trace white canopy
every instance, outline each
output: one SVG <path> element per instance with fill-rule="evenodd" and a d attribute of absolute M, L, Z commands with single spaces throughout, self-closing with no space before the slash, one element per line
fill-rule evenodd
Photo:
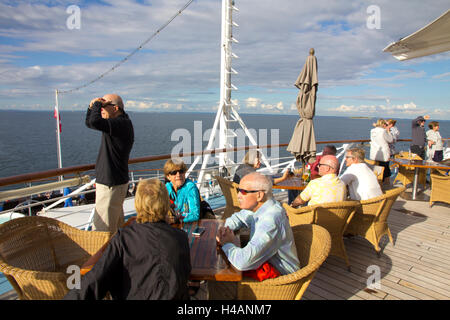
<path fill-rule="evenodd" d="M 450 10 L 449 10 L 432 22 L 421 29 L 406 37 L 399 40 L 399 41 L 392 43 L 382 50 L 385 52 L 390 52 L 397 60 L 405 60 L 430 55 L 443 52 L 450 50 Z"/>

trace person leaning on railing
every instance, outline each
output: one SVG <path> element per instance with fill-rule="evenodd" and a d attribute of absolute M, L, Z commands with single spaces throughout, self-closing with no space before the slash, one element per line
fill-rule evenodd
<path fill-rule="evenodd" d="M 189 299 L 187 284 L 191 270 L 189 242 L 187 234 L 182 230 L 173 227 L 166 223 L 166 216 L 169 210 L 169 202 L 167 190 L 162 182 L 157 179 L 145 179 L 138 184 L 135 199 L 135 206 L 137 214 L 136 222 L 118 230 L 110 241 L 101 257 L 91 270 L 81 280 L 80 289 L 71 289 L 63 299 L 70 300 L 94 300 L 103 299 L 108 291 L 114 300 L 172 300 Z"/>

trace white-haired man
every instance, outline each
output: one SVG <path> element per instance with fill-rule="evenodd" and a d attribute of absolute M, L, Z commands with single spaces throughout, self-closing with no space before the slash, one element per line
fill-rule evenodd
<path fill-rule="evenodd" d="M 242 210 L 232 215 L 225 223 L 218 233 L 217 239 L 229 261 L 237 269 L 243 271 L 255 270 L 268 263 L 282 275 L 290 274 L 298 270 L 300 266 L 294 239 L 287 215 L 281 204 L 273 199 L 272 192 L 272 182 L 270 178 L 258 173 L 250 173 L 241 179 L 238 190 L 238 199 Z M 243 228 L 250 228 L 250 239 L 243 249 L 233 244 L 234 232 Z"/>

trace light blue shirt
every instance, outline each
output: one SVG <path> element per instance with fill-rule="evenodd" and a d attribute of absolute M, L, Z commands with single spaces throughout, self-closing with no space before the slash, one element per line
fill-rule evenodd
<path fill-rule="evenodd" d="M 242 271 L 255 270 L 263 264 L 268 261 L 283 275 L 289 274 L 299 270 L 300 266 L 292 231 L 285 211 L 281 204 L 273 199 L 269 199 L 255 212 L 248 210 L 242 210 L 236 213 L 226 220 L 225 225 L 234 231 L 238 230 L 243 227 L 250 228 L 250 240 L 244 248 L 240 248 L 231 243 L 224 244 L 222 248 L 231 264 L 237 269 Z"/>

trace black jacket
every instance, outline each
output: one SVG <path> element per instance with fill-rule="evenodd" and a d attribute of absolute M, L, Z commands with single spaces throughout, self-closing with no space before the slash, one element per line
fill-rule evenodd
<path fill-rule="evenodd" d="M 81 280 L 81 289 L 72 289 L 63 299 L 70 300 L 85 300 L 102 299 L 108 290 L 114 300 L 172 300 L 189 299 L 187 283 L 191 271 L 190 252 L 187 234 L 182 230 L 174 228 L 164 222 L 155 223 L 134 223 L 127 227 L 118 230 L 117 234 L 113 237 L 102 256 L 92 269 Z"/>
<path fill-rule="evenodd" d="M 96 162 L 96 182 L 104 185 L 111 186 L 124 184 L 129 181 L 128 174 L 128 163 L 129 157 L 134 141 L 134 131 L 132 123 L 127 114 L 124 113 L 113 119 L 103 119 L 101 116 L 101 102 L 95 102 L 92 108 L 87 110 L 85 124 L 89 128 L 102 131 L 102 138 L 100 147 Z"/>
<path fill-rule="evenodd" d="M 412 121 L 412 140 L 411 145 L 417 145 L 423 147 L 424 147 L 427 140 L 425 131 L 424 127 L 420 127 L 420 122 L 426 120 L 421 116 L 420 116 L 413 120 Z"/>

